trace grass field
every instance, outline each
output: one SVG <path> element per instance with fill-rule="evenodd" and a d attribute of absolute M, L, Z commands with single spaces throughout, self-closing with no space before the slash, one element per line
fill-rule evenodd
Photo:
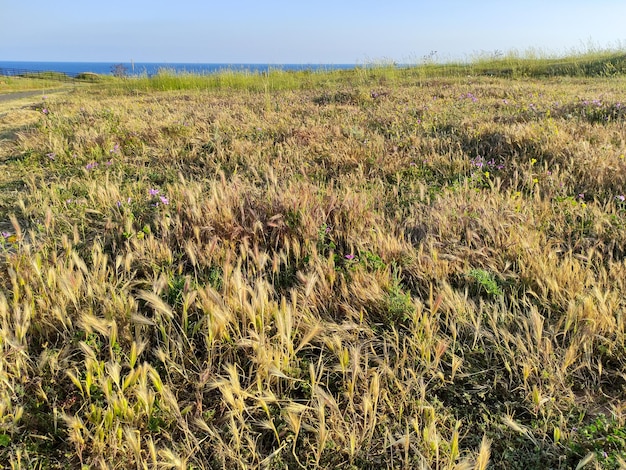
<path fill-rule="evenodd" d="M 590 58 L 478 61 L 469 66 L 375 67 L 346 71 L 178 76 L 165 72 L 153 78 L 113 80 L 2 107 L 0 118 L 0 458 L 3 468 L 351 469 L 617 469 L 626 466 L 626 331 L 626 84 L 622 54 Z"/>

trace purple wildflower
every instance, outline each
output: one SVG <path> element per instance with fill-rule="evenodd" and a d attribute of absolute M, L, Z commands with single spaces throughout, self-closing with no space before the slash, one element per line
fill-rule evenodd
<path fill-rule="evenodd" d="M 96 162 L 91 162 L 86 165 L 86 169 L 89 170 L 96 168 L 98 165 L 98 163 Z"/>
<path fill-rule="evenodd" d="M 42 111 L 43 114 L 46 115 L 50 112 L 48 110 L 47 108 L 43 108 Z"/>
<path fill-rule="evenodd" d="M 0 233 L 1 236 L 6 239 L 7 238 L 9 238 L 11 234 L 8 232 L 4 232 L 4 231 Z"/>
<path fill-rule="evenodd" d="M 484 160 L 482 156 L 478 156 L 470 160 L 470 164 L 478 168 L 482 168 L 484 165 Z"/>
<path fill-rule="evenodd" d="M 51 152 L 49 153 L 46 154 L 46 155 L 49 159 L 54 160 L 56 156 L 56 154 Z"/>
<path fill-rule="evenodd" d="M 159 194 L 160 191 L 158 189 L 154 189 L 152 187 L 149 191 L 149 195 L 151 196 L 155 196 Z"/>
<path fill-rule="evenodd" d="M 355 256 L 354 254 L 349 254 L 345 255 L 345 257 L 347 260 L 352 260 L 356 257 Z"/>
<path fill-rule="evenodd" d="M 622 195 L 618 195 L 617 197 L 616 195 L 616 199 L 620 201 L 621 202 L 625 202 L 626 200 L 626 196 Z"/>
<path fill-rule="evenodd" d="M 159 198 L 160 200 L 164 205 L 168 205 L 169 203 L 169 202 L 168 198 L 164 197 L 165 196 L 161 196 Z"/>

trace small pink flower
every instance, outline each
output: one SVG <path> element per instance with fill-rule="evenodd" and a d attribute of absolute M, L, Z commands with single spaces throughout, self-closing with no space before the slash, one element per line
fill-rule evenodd
<path fill-rule="evenodd" d="M 169 204 L 169 200 L 165 197 L 163 196 L 159 196 L 160 200 L 164 205 L 168 205 Z"/>
<path fill-rule="evenodd" d="M 349 254 L 345 255 L 345 257 L 347 260 L 352 260 L 356 257 L 355 256 L 354 254 Z"/>
<path fill-rule="evenodd" d="M 159 194 L 160 191 L 157 189 L 150 189 L 149 191 L 149 195 L 151 196 L 155 196 Z"/>

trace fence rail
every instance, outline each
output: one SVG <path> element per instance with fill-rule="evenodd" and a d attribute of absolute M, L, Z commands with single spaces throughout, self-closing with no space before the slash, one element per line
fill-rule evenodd
<path fill-rule="evenodd" d="M 85 74 L 75 73 L 69 73 L 54 71 L 48 71 L 12 68 L 4 68 L 0 67 L 0 76 L 30 78 L 39 79 L 54 80 L 66 82 L 71 82 L 77 80 L 81 80 L 81 76 Z"/>

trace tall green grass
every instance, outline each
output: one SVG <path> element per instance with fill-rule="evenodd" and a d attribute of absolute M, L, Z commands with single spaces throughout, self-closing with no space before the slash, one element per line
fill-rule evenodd
<path fill-rule="evenodd" d="M 316 71 L 310 70 L 288 71 L 278 68 L 265 71 L 253 71 L 245 69 L 227 69 L 214 73 L 201 74 L 188 72 L 179 72 L 166 68 L 151 76 L 144 75 L 137 78 L 123 79 L 118 82 L 118 86 L 124 89 L 130 89 L 150 91 L 189 90 L 214 90 L 218 89 L 237 90 L 244 90 L 261 92 L 269 90 L 273 91 L 286 90 L 311 89 L 337 82 L 345 77 L 347 71 L 335 70 L 326 70 Z"/>
<path fill-rule="evenodd" d="M 505 55 L 494 54 L 476 56 L 467 66 L 474 75 L 492 75 L 535 78 L 554 76 L 592 76 L 596 77 L 622 74 L 626 73 L 626 50 L 592 50 L 585 52 L 563 56 L 553 55 L 539 51 L 531 50 L 522 54 L 516 51 L 512 51 Z"/>
<path fill-rule="evenodd" d="M 534 78 L 564 76 L 579 77 L 585 76 L 596 77 L 619 75 L 626 73 L 626 51 L 621 49 L 607 50 L 594 50 L 562 56 L 548 54 L 531 50 L 524 53 L 514 51 L 504 54 L 496 52 L 476 55 L 465 61 L 450 61 L 441 63 L 429 60 L 419 64 L 396 64 L 388 62 L 363 64 L 349 70 L 315 69 L 293 71 L 277 68 L 266 71 L 253 71 L 245 69 L 228 69 L 213 73 L 202 74 L 187 72 L 177 72 L 172 69 L 162 69 L 154 76 L 144 76 L 117 80 L 116 89 L 141 91 L 196 90 L 244 90 L 256 92 L 317 89 L 344 83 L 359 85 L 384 85 L 407 80 L 421 80 L 440 77 L 493 76 L 520 78 Z"/>

